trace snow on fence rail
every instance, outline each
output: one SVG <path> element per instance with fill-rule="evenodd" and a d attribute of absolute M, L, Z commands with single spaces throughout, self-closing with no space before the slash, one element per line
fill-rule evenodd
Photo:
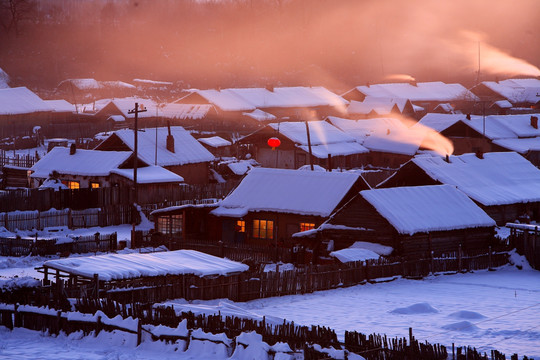
<path fill-rule="evenodd" d="M 46 211 L 16 211 L 4 213 L 0 213 L 0 226 L 4 226 L 8 231 L 23 230 L 42 230 L 48 227 L 56 227 L 65 226 L 72 229 L 77 228 L 85 228 L 103 226 L 117 225 L 132 222 L 132 206 L 117 205 L 100 208 L 93 208 L 81 210 L 62 209 L 62 210 L 51 209 Z"/>
<path fill-rule="evenodd" d="M 70 238 L 58 239 L 54 238 L 42 239 L 36 238 L 29 239 L 0 237 L 0 256 L 10 256 L 47 255 L 53 255 L 59 253 L 72 253 L 109 252 L 117 250 L 117 233 L 103 235 L 98 233 L 93 235 Z"/>
<path fill-rule="evenodd" d="M 137 303 L 129 306 L 107 302 L 98 302 L 78 301 L 76 305 L 77 311 L 63 311 L 50 308 L 27 306 L 0 304 L 0 325 L 10 329 L 18 327 L 55 334 L 80 331 L 87 336 L 91 334 L 96 336 L 102 331 L 122 331 L 136 336 L 137 345 L 150 341 L 165 341 L 183 345 L 182 351 L 186 351 L 198 341 L 206 342 L 206 347 L 216 347 L 214 353 L 226 354 L 238 359 L 244 358 L 242 352 L 253 355 L 256 348 L 259 357 L 266 353 L 267 359 L 280 358 L 290 358 L 294 353 L 303 354 L 303 358 L 307 360 L 330 359 L 334 358 L 331 354 L 339 353 L 340 358 L 348 358 L 353 354 L 358 354 L 369 360 L 396 359 L 412 358 L 420 360 L 439 360 L 448 359 L 450 355 L 445 346 L 426 342 L 421 343 L 414 336 L 410 327 L 408 337 L 389 338 L 385 335 L 375 334 L 367 335 L 354 331 L 346 331 L 344 341 L 339 341 L 334 329 L 318 326 L 299 326 L 284 320 L 282 324 L 267 323 L 265 317 L 261 320 L 230 316 L 195 314 L 188 312 L 176 313 L 172 307 L 148 307 Z M 462 355 L 469 359 L 488 359 L 487 354 L 483 355 L 468 347 L 452 347 L 452 357 L 460 359 Z M 505 355 L 493 349 L 490 360 L 506 360 Z M 518 359 L 517 355 L 513 354 L 512 359 Z"/>

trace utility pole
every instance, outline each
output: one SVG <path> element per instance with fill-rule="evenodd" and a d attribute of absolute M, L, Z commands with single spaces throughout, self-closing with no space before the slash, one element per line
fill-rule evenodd
<path fill-rule="evenodd" d="M 133 149 L 134 157 L 133 179 L 134 185 L 133 187 L 134 191 L 134 211 L 132 217 L 132 249 L 133 247 L 133 242 L 135 234 L 135 219 L 136 209 L 138 202 L 138 181 L 137 176 L 138 154 L 138 113 L 147 111 L 145 107 L 141 103 L 140 107 L 136 101 L 134 110 L 128 110 L 128 114 L 134 114 L 134 151 Z"/>

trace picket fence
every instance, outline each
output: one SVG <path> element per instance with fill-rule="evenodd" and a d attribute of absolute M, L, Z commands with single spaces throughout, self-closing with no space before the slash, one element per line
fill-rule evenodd
<path fill-rule="evenodd" d="M 114 205 L 101 208 L 93 208 L 81 210 L 73 210 L 68 208 L 59 210 L 55 209 L 50 209 L 46 211 L 17 211 L 0 213 L 0 226 L 4 226 L 8 231 L 23 230 L 42 230 L 53 227 L 67 227 L 71 229 L 124 224 L 132 222 L 133 207 L 124 205 Z"/>

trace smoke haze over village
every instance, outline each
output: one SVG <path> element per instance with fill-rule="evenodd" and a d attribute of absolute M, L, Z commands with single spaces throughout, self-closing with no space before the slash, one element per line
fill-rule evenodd
<path fill-rule="evenodd" d="M 474 85 L 480 68 L 480 80 L 522 75 L 539 77 L 540 51 L 538 44 L 540 4 L 536 0 L 502 1 L 396 1 L 251 0 L 211 1 L 64 1 L 42 0 L 36 2 L 38 8 L 19 24 L 19 34 L 1 32 L 0 63 L 16 82 L 29 82 L 38 85 L 54 86 L 64 79 L 91 77 L 102 80 L 130 80 L 134 78 L 147 78 L 170 81 L 183 81 L 185 86 L 214 87 L 281 85 L 321 85 L 342 91 L 359 84 L 388 81 L 398 74 L 407 75 L 419 81 L 439 80 Z"/>

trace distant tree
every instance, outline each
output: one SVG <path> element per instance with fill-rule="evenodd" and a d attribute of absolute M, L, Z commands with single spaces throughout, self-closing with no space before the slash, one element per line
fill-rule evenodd
<path fill-rule="evenodd" d="M 0 26 L 8 35 L 13 31 L 17 37 L 20 32 L 20 26 L 23 21 L 32 19 L 36 8 L 36 4 L 35 0 L 0 0 Z"/>

